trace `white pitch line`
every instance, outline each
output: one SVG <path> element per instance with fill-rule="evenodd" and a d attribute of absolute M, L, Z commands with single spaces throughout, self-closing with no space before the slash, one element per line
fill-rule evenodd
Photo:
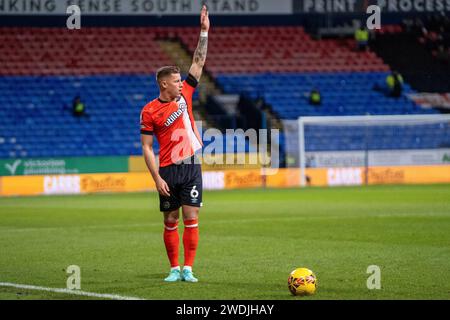
<path fill-rule="evenodd" d="M 92 297 L 99 298 L 111 299 L 116 300 L 146 300 L 141 298 L 135 297 L 122 296 L 113 294 L 102 294 L 90 292 L 76 290 L 72 290 L 63 288 L 53 288 L 37 286 L 11 283 L 0 282 L 0 287 L 10 287 L 31 290 L 35 290 L 51 292 L 60 293 L 70 294 L 75 295 Z"/>

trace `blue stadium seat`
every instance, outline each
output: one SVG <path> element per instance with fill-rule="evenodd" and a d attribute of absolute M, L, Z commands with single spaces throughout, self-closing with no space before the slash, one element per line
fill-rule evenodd
<path fill-rule="evenodd" d="M 5 158 L 26 155 L 32 157 L 108 155 L 140 155 L 139 113 L 146 102 L 158 95 L 158 90 L 153 81 L 153 75 L 123 75 L 103 76 L 44 76 L 40 77 L 22 76 L 0 77 L 0 141 L 5 140 L 0 146 L 0 157 Z M 227 93 L 244 93 L 256 98 L 261 93 L 281 119 L 295 119 L 301 116 L 359 115 L 370 114 L 421 114 L 432 113 L 436 111 L 422 109 L 405 96 L 395 101 L 371 90 L 374 83 L 384 81 L 386 73 L 377 72 L 373 73 L 330 73 L 276 74 L 268 73 L 248 75 L 220 75 L 217 79 Z M 375 149 L 398 148 L 432 148 L 441 145 L 443 140 L 435 139 L 436 134 L 428 134 L 439 129 L 441 136 L 448 141 L 450 137 L 450 131 L 448 126 L 431 125 L 419 131 L 411 131 L 407 128 L 392 130 L 371 130 L 373 137 L 369 147 Z M 307 132 L 313 136 L 307 140 L 307 150 L 327 150 L 331 148 L 353 149 L 366 148 L 357 133 L 345 128 L 322 128 L 316 132 Z M 70 109 L 73 98 L 80 94 L 90 115 L 90 119 L 73 119 Z M 318 108 L 311 107 L 304 95 L 314 86 L 319 87 L 323 94 L 323 105 Z M 392 139 L 383 139 L 389 134 L 394 134 L 400 138 L 392 145 Z M 405 93 L 414 92 L 409 85 L 405 83 Z M 246 140 L 244 149 L 248 151 L 252 147 Z M 236 151 L 239 147 L 233 142 L 230 149 Z M 155 150 L 159 153 L 159 146 L 155 140 Z"/>

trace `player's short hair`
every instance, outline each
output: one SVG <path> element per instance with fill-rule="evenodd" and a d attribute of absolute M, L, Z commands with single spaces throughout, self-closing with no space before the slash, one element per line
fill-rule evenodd
<path fill-rule="evenodd" d="M 173 74 L 177 74 L 181 73 L 180 68 L 176 66 L 165 66 L 160 68 L 159 68 L 156 73 L 156 80 L 158 83 L 159 84 L 162 79 L 167 76 Z"/>

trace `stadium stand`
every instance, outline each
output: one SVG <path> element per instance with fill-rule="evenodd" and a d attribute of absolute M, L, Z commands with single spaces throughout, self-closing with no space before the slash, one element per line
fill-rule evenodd
<path fill-rule="evenodd" d="M 159 40 L 179 41 L 188 51 L 193 52 L 197 42 L 197 29 L 188 27 L 100 28 L 84 28 L 76 33 L 60 28 L 0 28 L 0 102 L 1 106 L 0 157 L 94 156 L 99 155 L 136 155 L 141 153 L 138 130 L 138 114 L 143 105 L 158 94 L 152 74 L 159 66 L 176 63 L 161 48 Z M 295 119 L 300 116 L 325 115 L 396 114 L 429 113 L 435 112 L 421 109 L 405 96 L 394 100 L 372 90 L 373 85 L 384 80 L 390 68 L 372 51 L 354 52 L 352 40 L 314 40 L 300 27 L 216 27 L 211 35 L 207 69 L 225 93 L 249 95 L 253 99 L 262 98 L 272 106 L 272 110 L 280 119 Z M 74 119 L 67 108 L 76 94 L 81 96 L 90 115 L 90 119 Z M 303 95 L 313 87 L 321 88 L 323 105 L 318 108 L 311 107 Z M 417 141 L 406 136 L 401 145 L 415 146 Z M 398 27 L 385 30 L 388 34 L 396 34 Z M 414 92 L 409 85 L 405 83 L 405 93 Z"/>
<path fill-rule="evenodd" d="M 136 130 L 138 126 L 140 107 L 144 105 L 152 95 L 157 95 L 157 90 L 149 76 L 88 76 L 6 77 L 1 82 L 1 89 L 3 94 L 0 98 L 1 105 L 0 116 L 3 122 L 1 127 L 0 134 L 5 140 L 0 154 L 4 157 L 30 156 L 34 157 L 47 156 L 84 156 L 140 154 L 141 148 Z M 89 119 L 72 117 L 71 108 L 72 98 L 80 94 L 86 106 Z"/>
<path fill-rule="evenodd" d="M 397 70 L 404 76 L 406 81 L 416 90 L 420 92 L 433 92 L 446 93 L 450 92 L 450 84 L 449 80 L 450 68 L 450 21 L 448 17 L 443 16 L 436 21 L 434 18 L 410 20 L 406 20 L 402 25 L 392 26 L 390 28 L 381 30 L 371 45 L 372 50 L 385 60 L 392 68 Z"/>
<path fill-rule="evenodd" d="M 363 71 L 369 72 L 374 71 L 389 71 L 388 67 L 372 52 L 357 53 L 350 50 L 349 45 L 350 41 L 325 40 L 315 41 L 306 33 L 302 27 L 226 27 L 216 28 L 210 39 L 216 44 L 210 48 L 208 58 L 215 63 L 207 67 L 213 75 L 271 72 L 276 73 L 338 72 Z M 190 50 L 194 50 L 196 44 L 195 33 L 180 33 L 183 41 L 188 45 Z M 260 41 L 263 34 L 265 41 Z"/>
<path fill-rule="evenodd" d="M 256 97 L 260 94 L 272 105 L 275 112 L 283 119 L 295 119 L 300 116 L 340 115 L 391 114 L 408 114 L 433 113 L 434 111 L 422 110 L 406 97 L 398 99 L 392 99 L 372 90 L 373 84 L 385 81 L 387 73 L 326 73 L 280 74 L 236 75 L 231 76 L 223 75 L 217 77 L 227 91 L 242 90 Z M 310 105 L 304 95 L 313 87 L 321 88 L 323 101 L 322 106 L 316 107 Z M 407 84 L 404 91 L 413 92 Z"/>
<path fill-rule="evenodd" d="M 83 28 L 76 32 L 62 28 L 0 28 L 0 75 L 34 75 L 38 76 L 49 75 L 88 75 L 111 74 L 147 74 L 153 72 L 160 66 L 169 64 L 172 62 L 161 49 L 155 38 L 158 34 L 158 28 L 100 28 Z"/>

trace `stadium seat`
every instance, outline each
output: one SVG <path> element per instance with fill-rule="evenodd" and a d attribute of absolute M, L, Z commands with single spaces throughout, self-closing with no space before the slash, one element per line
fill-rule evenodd
<path fill-rule="evenodd" d="M 0 134 L 8 143 L 0 143 L 0 157 L 32 156 L 37 157 L 61 156 L 136 155 L 141 154 L 139 142 L 139 112 L 146 102 L 158 94 L 152 72 L 162 65 L 174 64 L 158 42 L 162 38 L 179 38 L 191 53 L 195 50 L 198 39 L 198 28 L 172 27 L 107 28 L 85 28 L 74 34 L 62 28 L 0 28 L 0 57 L 9 63 L 2 63 L 0 83 Z M 351 50 L 352 42 L 337 40 L 313 40 L 300 26 L 281 26 L 269 27 L 253 26 L 249 27 L 217 27 L 211 35 L 215 45 L 208 48 L 208 63 L 206 67 L 227 93 L 243 93 L 255 98 L 262 95 L 281 119 L 295 119 L 300 116 L 433 113 L 433 111 L 421 109 L 408 99 L 391 100 L 371 90 L 373 84 L 384 80 L 389 67 L 372 52 L 359 53 Z M 397 147 L 431 148 L 438 143 L 423 133 L 400 132 Z M 80 93 L 90 115 L 90 119 L 74 119 L 70 112 L 71 100 Z M 303 96 L 315 85 L 323 91 L 323 105 L 319 108 L 312 108 Z M 343 141 L 331 141 L 323 136 L 309 142 L 312 149 L 319 150 L 331 145 L 338 145 Z M 341 135 L 350 148 L 360 148 L 360 143 L 349 143 L 358 138 L 343 131 Z M 390 144 L 376 143 L 376 149 L 390 148 Z M 398 28 L 387 26 L 385 32 L 398 32 Z M 412 94 L 412 90 L 406 83 L 404 92 Z M 31 137 L 29 127 L 38 127 Z M 322 131 L 321 134 L 333 136 L 333 132 Z"/>

